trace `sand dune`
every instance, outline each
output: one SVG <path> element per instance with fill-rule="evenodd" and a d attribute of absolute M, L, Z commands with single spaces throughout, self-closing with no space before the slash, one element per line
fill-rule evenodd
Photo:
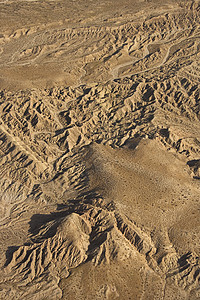
<path fill-rule="evenodd" d="M 175 299 L 195 300 L 200 298 L 199 194 L 200 188 L 200 120 L 199 13 L 200 1 L 107 1 L 103 2 L 89 1 L 8 1 L 0 1 L 0 184 L 1 189 L 0 202 L 0 299 L 103 299 L 160 300 Z"/>

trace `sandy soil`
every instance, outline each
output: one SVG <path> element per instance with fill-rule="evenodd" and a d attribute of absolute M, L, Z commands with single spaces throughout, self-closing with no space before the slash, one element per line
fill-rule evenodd
<path fill-rule="evenodd" d="M 27 299 L 42 300 L 46 299 L 89 300 L 115 299 L 124 300 L 200 300 L 200 216 L 199 212 L 200 178 L 200 92 L 199 84 L 200 74 L 200 1 L 121 0 L 95 1 L 56 1 L 8 0 L 0 2 L 0 209 L 0 299 Z"/>

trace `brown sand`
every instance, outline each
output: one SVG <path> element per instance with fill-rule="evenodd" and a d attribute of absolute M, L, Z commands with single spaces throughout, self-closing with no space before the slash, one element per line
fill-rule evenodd
<path fill-rule="evenodd" d="M 200 91 L 199 87 L 200 71 L 199 61 L 200 51 L 200 1 L 161 1 L 157 0 L 123 1 L 30 1 L 0 1 L 0 188 L 0 299 L 100 300 L 104 299 L 135 300 L 200 300 L 200 225 L 199 218 L 200 168 Z"/>

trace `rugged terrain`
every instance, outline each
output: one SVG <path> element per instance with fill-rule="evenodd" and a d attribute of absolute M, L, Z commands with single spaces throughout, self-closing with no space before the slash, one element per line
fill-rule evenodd
<path fill-rule="evenodd" d="M 200 299 L 200 216 L 199 212 L 200 178 L 200 27 L 200 1 L 194 1 L 88 1 L 8 1 L 0 1 L 0 188 L 0 299 L 53 299 L 74 299 L 189 300 Z"/>

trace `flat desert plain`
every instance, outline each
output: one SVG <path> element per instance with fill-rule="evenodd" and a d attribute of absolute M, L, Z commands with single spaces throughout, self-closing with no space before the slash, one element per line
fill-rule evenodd
<path fill-rule="evenodd" d="M 40 0 L 2 0 L 0 4 L 0 299 L 5 300 L 164 300 L 200 300 L 200 77 L 200 1 L 144 0 Z"/>

